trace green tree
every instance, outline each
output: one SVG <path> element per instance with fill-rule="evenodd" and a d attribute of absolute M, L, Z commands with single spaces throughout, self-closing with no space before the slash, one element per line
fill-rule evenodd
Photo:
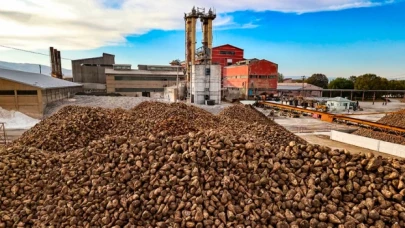
<path fill-rule="evenodd" d="M 340 77 L 338 77 L 330 82 L 328 86 L 329 89 L 354 89 L 354 83 L 349 79 L 344 78 Z"/>
<path fill-rule="evenodd" d="M 374 74 L 363 74 L 365 75 L 358 76 L 355 81 L 354 86 L 355 89 L 366 90 L 380 90 L 387 89 L 389 85 L 389 83 L 387 79 L 385 78 L 383 78 Z"/>
<path fill-rule="evenodd" d="M 278 73 L 278 82 L 281 83 L 284 81 L 284 77 L 282 73 Z"/>
<path fill-rule="evenodd" d="M 393 90 L 405 90 L 405 80 L 392 80 L 388 81 L 388 89 Z"/>
<path fill-rule="evenodd" d="M 353 82 L 353 85 L 355 83 L 357 76 L 351 76 L 350 75 L 349 80 Z"/>
<path fill-rule="evenodd" d="M 326 89 L 328 87 L 328 83 L 329 81 L 327 77 L 323 74 L 317 73 L 318 74 L 314 74 L 305 81 L 308 83 Z"/>

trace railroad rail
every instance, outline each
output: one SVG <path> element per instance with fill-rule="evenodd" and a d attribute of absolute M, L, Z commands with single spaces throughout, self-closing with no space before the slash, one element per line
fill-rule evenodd
<path fill-rule="evenodd" d="M 308 109 L 287 105 L 270 102 L 258 101 L 259 106 L 275 107 L 284 110 L 300 113 L 315 114 L 321 117 L 321 120 L 332 123 L 332 122 L 341 123 L 349 125 L 356 125 L 360 127 L 367 128 L 384 132 L 388 132 L 397 134 L 405 136 L 405 128 L 398 127 L 374 122 L 370 121 L 353 118 L 343 114 L 334 114 L 322 112 L 314 110 Z"/>

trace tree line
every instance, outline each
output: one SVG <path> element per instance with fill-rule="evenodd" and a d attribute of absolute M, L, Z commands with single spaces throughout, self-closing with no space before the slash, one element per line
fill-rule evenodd
<path fill-rule="evenodd" d="M 305 80 L 305 82 L 325 89 L 346 89 L 369 90 L 405 90 L 405 80 L 389 80 L 386 78 L 379 76 L 375 74 L 366 74 L 358 76 L 350 76 L 349 78 L 339 77 L 334 79 L 329 82 L 329 80 L 326 75 L 318 73 L 314 74 Z M 283 75 L 279 73 L 279 82 L 282 82 Z"/>

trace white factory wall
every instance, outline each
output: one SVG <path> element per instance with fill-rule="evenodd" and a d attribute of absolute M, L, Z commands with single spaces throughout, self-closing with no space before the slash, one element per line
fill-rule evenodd
<path fill-rule="evenodd" d="M 192 67 L 191 90 L 193 96 L 194 94 L 194 103 L 199 104 L 204 104 L 205 100 L 204 95 L 206 94 L 205 89 L 205 84 L 209 82 L 209 99 L 215 101 L 215 104 L 220 104 L 221 96 L 220 90 L 221 90 L 221 65 L 193 65 Z M 210 67 L 210 75 L 208 76 L 205 75 L 205 69 Z"/>
<path fill-rule="evenodd" d="M 397 144 L 387 142 L 366 137 L 350 134 L 337 131 L 331 131 L 331 137 L 330 135 L 331 140 L 342 142 L 360 147 L 370 149 L 376 151 L 381 152 L 400 157 L 405 158 L 405 146 Z"/>

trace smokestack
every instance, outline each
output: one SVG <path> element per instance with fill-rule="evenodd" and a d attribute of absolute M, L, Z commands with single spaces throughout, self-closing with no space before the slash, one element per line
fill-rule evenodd
<path fill-rule="evenodd" d="M 55 72 L 54 71 L 54 48 L 52 47 L 50 47 L 50 63 L 51 71 L 51 75 L 52 77 Z"/>
<path fill-rule="evenodd" d="M 62 75 L 61 59 L 60 51 L 57 52 L 58 64 L 57 68 L 58 74 L 58 78 L 62 79 L 63 78 Z"/>
<path fill-rule="evenodd" d="M 57 55 L 58 51 L 57 49 L 54 49 L 53 57 L 54 61 L 53 69 L 54 75 L 52 76 L 57 78 L 58 76 L 58 59 Z"/>

